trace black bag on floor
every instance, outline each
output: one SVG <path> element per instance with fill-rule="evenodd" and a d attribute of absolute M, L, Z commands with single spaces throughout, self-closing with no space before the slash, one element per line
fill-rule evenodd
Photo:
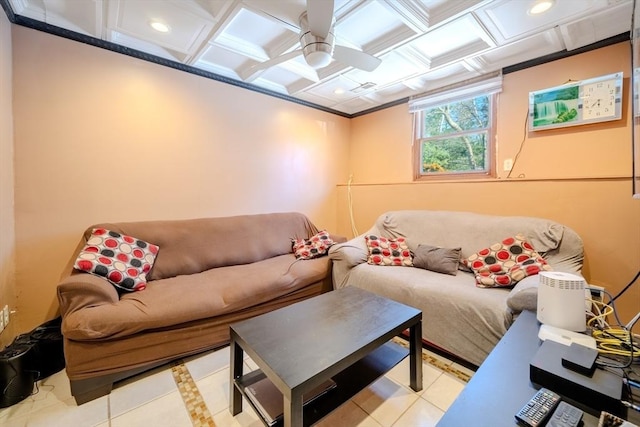
<path fill-rule="evenodd" d="M 0 408 L 8 407 L 23 400 L 31 395 L 36 377 L 36 372 L 30 369 L 32 363 L 33 345 L 15 342 L 0 352 Z"/>
<path fill-rule="evenodd" d="M 65 367 L 61 329 L 61 318 L 59 317 L 39 326 L 28 333 L 20 335 L 8 346 L 0 352 L 0 408 L 10 406 L 25 399 L 32 393 L 34 382 L 45 378 L 61 370 Z"/>
<path fill-rule="evenodd" d="M 61 331 L 61 317 L 58 317 L 37 327 L 29 333 L 27 338 L 29 343 L 33 345 L 33 364 L 32 369 L 38 373 L 36 380 L 40 380 L 60 371 L 65 367 L 65 363 L 63 349 L 63 341 Z"/>

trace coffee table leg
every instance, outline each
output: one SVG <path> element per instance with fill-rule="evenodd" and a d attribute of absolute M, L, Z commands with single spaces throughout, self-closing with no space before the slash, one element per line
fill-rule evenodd
<path fill-rule="evenodd" d="M 283 396 L 284 410 L 283 416 L 284 420 L 284 427 L 301 427 L 303 424 L 303 402 L 302 395 L 292 390 L 291 400 L 288 399 L 287 396 Z"/>
<path fill-rule="evenodd" d="M 422 390 L 423 386 L 422 361 L 422 323 L 421 320 L 410 328 L 410 386 L 414 391 L 418 391 Z"/>
<path fill-rule="evenodd" d="M 242 411 L 242 396 L 240 390 L 235 385 L 235 380 L 243 375 L 243 350 L 232 337 L 230 344 L 230 395 L 229 410 L 234 416 Z"/>

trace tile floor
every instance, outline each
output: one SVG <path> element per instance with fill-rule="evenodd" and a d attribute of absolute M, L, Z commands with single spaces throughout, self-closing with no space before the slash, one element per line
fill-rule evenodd
<path fill-rule="evenodd" d="M 181 364 L 167 365 L 116 385 L 111 394 L 77 407 L 71 394 L 64 370 L 35 384 L 32 396 L 10 407 L 0 409 L 0 425 L 4 427 L 68 427 L 134 427 L 139 426 L 196 427 L 205 426 L 228 427 L 259 427 L 263 425 L 247 403 L 243 405 L 244 411 L 233 418 L 228 410 L 229 380 L 229 346 L 185 360 Z M 409 379 L 408 358 L 317 424 L 322 427 L 426 427 L 435 425 L 463 388 L 473 371 L 425 350 L 423 358 L 423 391 L 415 392 L 408 387 Z M 245 373 L 257 367 L 248 357 L 245 361 Z"/>

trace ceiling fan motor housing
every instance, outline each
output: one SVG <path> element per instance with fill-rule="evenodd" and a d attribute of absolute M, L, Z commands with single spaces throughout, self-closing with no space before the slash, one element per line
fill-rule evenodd
<path fill-rule="evenodd" d="M 320 37 L 315 35 L 310 31 L 306 12 L 300 16 L 300 25 L 301 29 L 300 36 L 300 41 L 304 57 L 308 64 L 315 69 L 321 68 L 326 66 L 331 62 L 335 43 L 335 38 L 333 32 L 334 23 L 333 22 L 326 37 Z"/>

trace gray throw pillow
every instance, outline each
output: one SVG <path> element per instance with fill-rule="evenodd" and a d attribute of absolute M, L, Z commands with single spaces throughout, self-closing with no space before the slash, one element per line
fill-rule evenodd
<path fill-rule="evenodd" d="M 425 244 L 419 244 L 414 253 L 413 262 L 414 267 L 425 269 L 445 274 L 456 275 L 459 267 L 461 248 L 441 248 Z"/>
<path fill-rule="evenodd" d="M 526 277 L 522 280 L 518 282 L 510 292 L 507 298 L 507 305 L 514 313 L 518 313 L 524 310 L 537 311 L 537 300 L 539 280 L 538 274 Z"/>

